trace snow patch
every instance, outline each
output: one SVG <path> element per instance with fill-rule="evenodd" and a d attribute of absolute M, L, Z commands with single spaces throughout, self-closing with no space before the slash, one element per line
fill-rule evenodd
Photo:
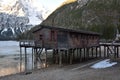
<path fill-rule="evenodd" d="M 1 33 L 2 35 L 3 33 L 4 32 L 5 32 L 9 29 L 5 28 L 4 28 Z"/>
<path fill-rule="evenodd" d="M 11 27 L 10 27 L 12 31 L 13 35 L 15 35 L 15 32 L 13 28 Z"/>
<path fill-rule="evenodd" d="M 110 62 L 110 59 L 106 59 L 106 60 L 101 61 L 91 66 L 91 68 L 97 69 L 110 67 L 117 64 L 117 62 Z"/>

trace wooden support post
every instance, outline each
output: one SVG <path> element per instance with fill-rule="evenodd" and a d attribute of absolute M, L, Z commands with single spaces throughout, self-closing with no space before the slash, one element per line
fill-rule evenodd
<path fill-rule="evenodd" d="M 107 46 L 107 57 L 109 57 L 109 46 Z"/>
<path fill-rule="evenodd" d="M 59 66 L 62 66 L 62 53 L 59 49 Z"/>
<path fill-rule="evenodd" d="M 80 47 L 79 51 L 80 55 L 80 63 L 82 60 L 82 49 Z"/>
<path fill-rule="evenodd" d="M 55 59 L 56 51 L 57 50 L 53 49 L 53 57 L 52 55 L 53 59 L 53 63 L 55 63 Z"/>
<path fill-rule="evenodd" d="M 93 52 L 93 46 L 91 50 L 92 55 L 92 59 L 94 57 Z"/>
<path fill-rule="evenodd" d="M 83 48 L 84 52 L 83 50 L 84 58 L 85 61 L 85 56 L 86 58 L 85 53 L 85 48 Z"/>
<path fill-rule="evenodd" d="M 58 63 L 58 49 L 56 49 L 55 54 L 55 59 L 56 57 L 55 62 L 57 65 Z"/>
<path fill-rule="evenodd" d="M 75 58 L 75 49 L 72 49 L 72 51 L 73 61 Z"/>
<path fill-rule="evenodd" d="M 25 46 L 25 72 L 27 72 L 27 50 Z"/>
<path fill-rule="evenodd" d="M 116 58 L 116 47 L 114 45 L 114 50 L 115 54 L 114 52 L 114 58 Z"/>
<path fill-rule="evenodd" d="M 72 64 L 73 58 L 73 50 L 71 48 L 70 53 L 70 64 Z"/>
<path fill-rule="evenodd" d="M 79 58 L 79 49 L 77 47 L 77 58 Z"/>
<path fill-rule="evenodd" d="M 106 58 L 106 46 L 104 46 L 104 58 Z"/>
<path fill-rule="evenodd" d="M 117 58 L 119 58 L 119 46 L 117 46 L 117 52 L 116 50 L 117 54 Z"/>
<path fill-rule="evenodd" d="M 34 48 L 34 69 L 37 69 L 37 48 Z"/>
<path fill-rule="evenodd" d="M 98 51 L 96 46 L 96 59 L 98 56 Z"/>
<path fill-rule="evenodd" d="M 68 61 L 67 50 L 65 50 L 65 61 L 67 64 Z"/>
<path fill-rule="evenodd" d="M 47 68 L 47 49 L 45 49 L 45 68 Z"/>
<path fill-rule="evenodd" d="M 88 47 L 86 51 L 87 59 L 89 59 L 89 49 Z"/>
<path fill-rule="evenodd" d="M 32 47 L 32 69 L 34 69 L 34 49 Z"/>
<path fill-rule="evenodd" d="M 101 54 L 101 46 L 99 46 L 99 57 L 101 58 L 102 57 Z"/>
<path fill-rule="evenodd" d="M 84 47 L 84 61 L 86 58 L 86 49 Z"/>
<path fill-rule="evenodd" d="M 22 47 L 20 47 L 20 72 L 22 72 Z"/>

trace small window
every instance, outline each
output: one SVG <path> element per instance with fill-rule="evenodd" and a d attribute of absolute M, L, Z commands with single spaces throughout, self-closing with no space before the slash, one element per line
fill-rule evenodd
<path fill-rule="evenodd" d="M 39 39 L 42 40 L 43 38 L 42 34 L 41 36 L 40 34 Z"/>
<path fill-rule="evenodd" d="M 51 41 L 55 41 L 55 40 L 56 35 L 55 37 L 55 31 L 52 30 L 51 33 Z"/>

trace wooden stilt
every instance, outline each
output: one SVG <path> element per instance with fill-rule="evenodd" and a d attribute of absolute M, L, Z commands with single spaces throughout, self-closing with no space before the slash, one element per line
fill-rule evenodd
<path fill-rule="evenodd" d="M 67 64 L 68 61 L 67 50 L 65 50 L 65 61 Z"/>
<path fill-rule="evenodd" d="M 92 58 L 94 57 L 93 52 L 93 47 L 91 48 Z"/>
<path fill-rule="evenodd" d="M 25 46 L 25 72 L 27 72 L 27 50 Z"/>
<path fill-rule="evenodd" d="M 109 48 L 108 47 L 110 46 L 107 46 L 107 57 L 109 57 Z"/>
<path fill-rule="evenodd" d="M 32 69 L 34 69 L 34 49 L 32 47 Z"/>
<path fill-rule="evenodd" d="M 20 72 L 22 72 L 22 47 L 20 47 Z"/>
<path fill-rule="evenodd" d="M 59 66 L 62 66 L 62 53 L 63 52 L 59 51 Z"/>
<path fill-rule="evenodd" d="M 34 69 L 37 69 L 37 48 L 34 48 Z"/>
<path fill-rule="evenodd" d="M 117 54 L 117 58 L 119 58 L 119 46 L 117 46 L 117 52 L 116 50 Z"/>
<path fill-rule="evenodd" d="M 79 49 L 77 47 L 77 58 L 79 58 Z"/>
<path fill-rule="evenodd" d="M 82 60 L 82 49 L 80 47 L 79 51 L 80 55 L 80 63 Z"/>
<path fill-rule="evenodd" d="M 99 48 L 99 57 L 101 58 L 102 57 L 101 54 L 101 45 Z"/>
<path fill-rule="evenodd" d="M 96 49 L 96 59 L 98 55 L 97 48 L 97 46 L 95 49 Z"/>
<path fill-rule="evenodd" d="M 74 51 L 76 50 L 72 49 L 72 51 L 73 61 L 75 59 L 75 55 Z"/>
<path fill-rule="evenodd" d="M 47 66 L 47 49 L 45 49 L 45 69 Z"/>
<path fill-rule="evenodd" d="M 86 51 L 87 59 L 89 59 L 89 49 L 88 47 Z"/>
<path fill-rule="evenodd" d="M 53 49 L 53 53 L 52 60 L 53 58 L 53 63 L 55 63 L 55 59 L 56 51 L 57 50 Z"/>
<path fill-rule="evenodd" d="M 84 47 L 84 61 L 86 58 L 86 49 Z"/>
<path fill-rule="evenodd" d="M 57 48 L 55 52 L 55 56 L 56 60 L 55 58 L 55 63 L 58 64 L 58 55 L 59 57 L 58 53 L 58 49 Z"/>
<path fill-rule="evenodd" d="M 73 50 L 71 48 L 70 53 L 70 64 L 72 64 L 73 58 Z"/>
<path fill-rule="evenodd" d="M 104 58 L 106 58 L 106 46 L 104 46 Z"/>

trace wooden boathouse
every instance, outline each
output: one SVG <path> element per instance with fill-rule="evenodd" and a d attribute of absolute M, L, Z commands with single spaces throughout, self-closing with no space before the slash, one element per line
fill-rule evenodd
<path fill-rule="evenodd" d="M 49 26 L 39 25 L 39 29 L 38 29 L 34 31 L 33 30 L 34 40 L 30 41 L 31 40 L 25 41 L 20 41 L 20 66 L 22 63 L 22 48 L 24 48 L 25 58 L 25 70 L 27 70 L 27 48 L 32 48 L 32 66 L 33 68 L 37 68 L 37 64 L 38 62 L 42 62 L 42 58 L 41 55 L 44 49 L 45 49 L 44 54 L 45 52 L 45 58 L 44 63 L 45 61 L 45 67 L 47 67 L 47 59 L 48 51 L 49 49 L 53 51 L 53 62 L 57 64 L 58 63 L 61 67 L 62 63 L 66 62 L 70 64 L 72 64 L 76 57 L 81 61 L 91 58 L 93 58 L 102 57 L 101 52 L 101 46 L 105 46 L 104 50 L 104 54 L 106 57 L 107 53 L 106 50 L 112 53 L 111 49 L 109 48 L 109 44 L 107 47 L 107 44 L 102 44 L 104 43 L 99 44 L 100 36 L 100 34 L 95 32 L 86 31 L 78 30 L 69 29 L 54 27 Z M 115 48 L 117 54 L 118 52 L 118 48 L 119 47 Z M 95 51 L 95 55 L 94 53 Z"/>

